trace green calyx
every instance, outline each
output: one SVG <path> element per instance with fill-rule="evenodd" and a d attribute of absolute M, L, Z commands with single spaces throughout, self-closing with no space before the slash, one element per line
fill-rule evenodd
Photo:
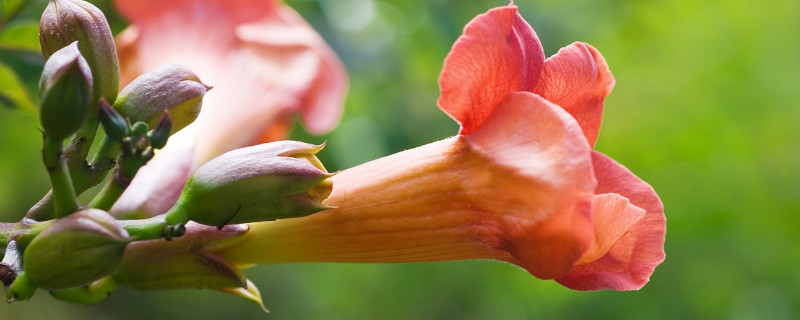
<path fill-rule="evenodd" d="M 242 288 L 247 286 L 246 278 L 238 268 L 213 253 L 234 245 L 246 236 L 249 229 L 246 225 L 227 226 L 221 229 L 195 224 L 189 224 L 184 235 L 171 241 L 156 240 L 135 242 L 129 245 L 123 262 L 113 277 L 119 283 L 135 289 L 148 291 L 153 290 L 197 288 L 211 289 Z"/>

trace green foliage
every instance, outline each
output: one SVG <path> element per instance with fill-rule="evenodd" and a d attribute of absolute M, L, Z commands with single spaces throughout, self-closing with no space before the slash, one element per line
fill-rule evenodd
<path fill-rule="evenodd" d="M 0 64 L 0 107 L 11 108 L 16 107 L 30 111 L 35 111 L 38 109 L 35 103 L 29 95 L 27 90 L 21 80 L 13 70 L 4 64 Z"/>
<path fill-rule="evenodd" d="M 800 97 L 797 56 L 800 47 L 800 2 L 788 0 L 700 1 L 567 0 L 555 1 L 515 0 L 522 14 L 539 34 L 548 56 L 573 41 L 586 41 L 601 50 L 618 83 L 608 100 L 597 149 L 615 158 L 654 186 L 664 201 L 668 224 L 665 262 L 654 273 L 650 283 L 638 292 L 574 292 L 548 281 L 537 280 L 524 271 L 502 263 L 475 261 L 401 265 L 305 264 L 261 266 L 245 272 L 261 289 L 266 306 L 275 318 L 379 319 L 721 319 L 792 319 L 800 317 L 800 274 L 792 271 L 800 264 L 797 227 L 800 223 Z M 320 31 L 346 63 L 351 79 L 346 109 L 340 126 L 326 137 L 314 137 L 297 130 L 292 138 L 314 143 L 329 143 L 318 155 L 330 172 L 455 134 L 458 127 L 436 108 L 437 78 L 443 58 L 467 21 L 490 7 L 505 5 L 507 1 L 414 0 L 410 1 L 296 1 L 286 1 Z M 263 313 L 247 301 L 208 291 L 170 291 L 145 293 L 122 289 L 94 308 L 65 304 L 40 293 L 31 302 L 0 306 L 0 319 L 80 319 L 112 316 L 117 319 L 168 318 L 176 319 L 263 318 Z M 22 144 L 17 137 L 30 135 L 36 121 L 0 107 L 0 147 L 15 152 L 0 152 L 0 214 L 7 222 L 28 208 L 48 188 L 38 161 L 38 146 Z M 374 15 L 353 27 L 355 16 L 338 17 L 330 11 L 340 2 Z M 40 189 L 29 190 L 35 181 Z"/>

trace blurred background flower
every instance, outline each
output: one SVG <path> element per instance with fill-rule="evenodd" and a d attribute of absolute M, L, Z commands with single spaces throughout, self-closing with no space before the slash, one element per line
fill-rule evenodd
<path fill-rule="evenodd" d="M 640 292 L 578 292 L 530 276 L 526 271 L 503 263 L 480 261 L 388 265 L 320 264 L 265 265 L 246 270 L 246 275 L 258 285 L 272 317 L 342 319 L 365 318 L 449 318 L 468 319 L 561 318 L 669 319 L 681 318 L 786 319 L 800 318 L 800 274 L 793 271 L 800 263 L 800 164 L 800 62 L 800 2 L 787 0 L 695 1 L 572 0 L 550 1 L 515 0 L 523 17 L 531 24 L 545 45 L 547 57 L 576 40 L 590 43 L 603 53 L 617 81 L 607 101 L 597 149 L 622 163 L 655 188 L 664 202 L 668 226 L 665 261 Z M 437 77 L 446 54 L 468 20 L 492 7 L 508 4 L 505 0 L 466 1 L 448 0 L 287 0 L 328 42 L 344 62 L 349 73 L 350 88 L 341 124 L 327 136 L 313 136 L 296 126 L 291 137 L 312 143 L 328 142 L 318 155 L 328 170 L 338 170 L 450 136 L 458 126 L 435 106 L 438 95 Z M 121 288 L 96 307 L 65 304 L 40 291 L 29 302 L 0 306 L 0 318 L 21 319 L 264 318 L 263 312 L 249 302 L 211 291 L 171 291 L 144 293 Z M 47 177 L 38 160 L 41 143 L 34 114 L 0 107 L 0 221 L 15 221 L 47 191 Z M 0 62 L 20 72 L 21 83 L 37 79 L 42 62 L 24 53 L 31 46 L 5 32 L 0 37 Z M 47 2 L 43 0 L 28 0 L 20 13 L 36 23 Z M 118 18 L 108 0 L 93 2 L 106 12 L 116 33 L 127 24 Z M 20 18 L 2 23 L 4 29 L 31 34 Z"/>

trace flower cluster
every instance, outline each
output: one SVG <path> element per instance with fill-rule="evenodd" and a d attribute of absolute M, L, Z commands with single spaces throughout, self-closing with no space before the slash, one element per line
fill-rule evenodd
<path fill-rule="evenodd" d="M 469 22 L 445 59 L 439 82 L 439 107 L 461 126 L 456 136 L 381 158 L 337 173 L 329 173 L 315 155 L 323 146 L 284 140 L 295 113 L 310 132 L 322 134 L 338 122 L 347 81 L 342 64 L 320 36 L 290 8 L 275 0 L 115 0 L 118 9 L 132 24 L 114 40 L 101 11 L 82 0 L 51 0 L 41 19 L 41 43 L 46 62 L 40 86 L 40 115 L 44 139 L 43 158 L 53 189 L 17 224 L 0 224 L 0 244 L 7 246 L 0 270 L 8 301 L 28 298 L 40 287 L 63 301 L 96 303 L 119 285 L 144 290 L 211 288 L 262 303 L 260 293 L 240 270 L 256 264 L 296 262 L 407 262 L 490 259 L 516 264 L 540 279 L 552 279 L 573 290 L 635 290 L 641 288 L 664 258 L 665 215 L 655 190 L 620 164 L 593 149 L 598 136 L 605 99 L 615 82 L 602 55 L 590 45 L 576 41 L 547 59 L 537 35 L 512 4 L 490 10 Z M 98 196 L 84 205 L 76 196 L 102 181 L 114 169 Z M 93 157 L 86 158 L 99 126 L 106 132 Z"/>

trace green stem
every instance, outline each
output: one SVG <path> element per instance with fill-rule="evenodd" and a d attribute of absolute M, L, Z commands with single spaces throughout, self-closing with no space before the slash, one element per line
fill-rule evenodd
<path fill-rule="evenodd" d="M 65 156 L 69 159 L 77 161 L 84 161 L 87 157 L 96 136 L 97 130 L 99 123 L 96 113 L 93 113 L 87 120 L 81 128 L 75 133 L 75 137 L 65 152 Z"/>
<path fill-rule="evenodd" d="M 168 240 L 182 236 L 185 232 L 185 228 L 183 224 L 172 224 L 166 221 L 165 215 L 161 215 L 147 219 L 133 220 L 123 220 L 119 221 L 120 225 L 124 228 L 135 241 L 151 240 L 164 238 Z"/>
<path fill-rule="evenodd" d="M 109 210 L 124 191 L 125 189 L 116 178 L 116 174 L 115 177 L 111 179 L 105 184 L 103 188 L 91 201 L 88 206 L 92 208 L 96 208 L 107 211 Z"/>
<path fill-rule="evenodd" d="M 166 215 L 160 215 L 148 219 L 130 220 L 118 220 L 118 222 L 136 241 L 149 240 L 164 238 L 174 238 L 182 236 L 185 230 L 184 223 L 178 223 L 170 222 L 166 219 Z M 11 240 L 15 240 L 19 249 L 23 251 L 32 240 L 40 233 L 52 224 L 56 220 L 38 222 L 26 220 L 16 223 L 0 223 L 0 247 L 6 248 Z"/>
<path fill-rule="evenodd" d="M 128 154 L 123 152 L 119 159 L 119 165 L 112 177 L 106 184 L 97 196 L 93 199 L 88 206 L 104 210 L 109 210 L 126 189 L 141 167 L 145 165 L 152 156 L 148 155 L 134 154 Z"/>
<path fill-rule="evenodd" d="M 109 170 L 116 165 L 116 159 L 120 152 L 120 143 L 112 140 L 106 137 L 102 140 L 90 163 L 87 164 L 83 159 L 68 158 L 67 164 L 76 194 L 78 195 L 101 182 L 106 176 Z M 52 189 L 35 205 L 26 213 L 26 218 L 42 221 L 55 218 L 52 193 Z M 78 153 L 84 143 L 74 139 L 69 149 L 74 153 Z"/>
<path fill-rule="evenodd" d="M 24 220 L 17 223 L 0 223 L 0 246 L 5 247 L 8 245 L 11 240 L 16 240 L 18 246 L 22 251 L 29 244 L 32 239 L 52 223 L 54 220 L 39 222 L 28 220 Z"/>
<path fill-rule="evenodd" d="M 116 159 L 120 152 L 120 143 L 105 136 L 101 141 L 92 159 L 89 163 L 90 168 L 94 171 L 100 171 L 105 172 L 112 168 L 116 165 Z"/>
<path fill-rule="evenodd" d="M 62 148 L 63 142 L 50 139 L 51 138 L 45 137 L 44 141 L 43 156 L 43 160 L 48 172 L 52 188 L 55 207 L 55 213 L 56 217 L 62 217 L 70 214 L 78 210 L 79 206 L 75 191 L 64 154 Z"/>
<path fill-rule="evenodd" d="M 168 210 L 165 214 L 165 219 L 168 223 L 173 224 L 185 224 L 190 220 L 189 213 L 183 206 L 182 201 L 179 199 L 173 207 Z"/>

